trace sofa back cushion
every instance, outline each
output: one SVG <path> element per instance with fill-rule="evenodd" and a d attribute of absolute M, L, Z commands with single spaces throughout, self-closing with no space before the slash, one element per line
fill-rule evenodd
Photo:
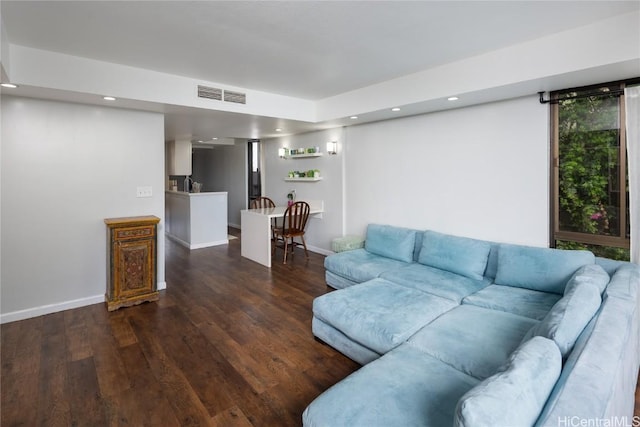
<path fill-rule="evenodd" d="M 609 284 L 606 289 L 606 295 L 629 300 L 637 301 L 640 284 L 640 265 L 628 263 L 619 267 L 612 276 Z"/>
<path fill-rule="evenodd" d="M 534 337 L 523 344 L 514 351 L 507 362 L 492 376 L 486 379 L 465 394 L 458 402 L 454 418 L 454 426 L 530 426 L 535 423 L 561 372 L 562 362 L 560 353 L 553 341 L 540 337 Z"/>
<path fill-rule="evenodd" d="M 385 257 L 405 262 L 412 262 L 415 244 L 416 230 L 388 225 L 372 224 L 368 224 L 365 243 L 365 248 L 368 252 Z"/>
<path fill-rule="evenodd" d="M 574 250 L 565 250 L 531 247 L 517 245 L 501 244 L 498 253 L 498 267 L 495 280 L 496 284 L 526 288 L 546 292 L 563 294 L 566 284 L 576 270 L 585 265 L 595 263 L 595 256 L 590 251 Z"/>
<path fill-rule="evenodd" d="M 566 284 L 564 294 L 566 295 L 573 287 L 582 285 L 587 283 L 596 286 L 602 295 L 610 279 L 609 274 L 604 269 L 604 268 L 597 264 L 590 264 L 579 268 Z"/>
<path fill-rule="evenodd" d="M 476 280 L 482 280 L 487 264 L 489 253 L 492 245 L 488 242 L 462 237 L 444 234 L 433 231 L 425 231 L 423 237 L 422 247 L 418 258 L 418 262 L 425 265 L 458 274 Z"/>
<path fill-rule="evenodd" d="M 551 309 L 542 321 L 533 327 L 524 337 L 523 341 L 533 336 L 542 336 L 553 340 L 561 351 L 563 357 L 567 356 L 571 351 L 577 339 L 599 308 L 601 303 L 601 297 L 599 289 L 594 285 L 589 283 L 585 283 L 578 286 L 573 286 L 568 291 Z"/>

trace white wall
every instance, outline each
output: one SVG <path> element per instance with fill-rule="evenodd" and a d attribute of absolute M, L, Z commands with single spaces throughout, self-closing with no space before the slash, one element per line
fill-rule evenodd
<path fill-rule="evenodd" d="M 325 252 L 331 248 L 331 239 L 343 235 L 344 214 L 343 209 L 343 163 L 342 146 L 345 131 L 341 128 L 321 131 L 267 140 L 263 144 L 263 155 L 265 173 L 263 195 L 270 197 L 278 205 L 286 205 L 287 200 L 286 195 L 292 189 L 296 190 L 297 200 L 322 200 L 324 204 L 324 212 L 321 218 L 311 218 L 304 238 L 313 251 Z M 323 156 L 318 157 L 291 159 L 282 159 L 278 157 L 278 148 L 284 147 L 291 148 L 306 148 L 319 146 Z M 313 182 L 289 182 L 283 181 L 289 171 L 296 170 L 305 171 L 311 169 L 319 169 L 324 180 Z M 338 141 L 339 147 L 339 155 L 326 155 L 326 143 L 333 140 Z"/>
<path fill-rule="evenodd" d="M 266 194 L 282 204 L 289 188 L 296 188 L 299 199 L 325 199 L 325 217 L 309 227 L 310 242 L 321 249 L 329 250 L 332 238 L 346 234 L 364 234 L 367 224 L 375 222 L 437 231 L 483 239 L 541 246 L 548 246 L 549 222 L 549 137 L 548 106 L 539 104 L 536 96 L 522 98 L 458 109 L 271 140 L 266 145 Z M 277 159 L 277 148 L 284 145 L 293 148 L 319 145 L 324 152 L 325 143 L 332 139 L 339 140 L 339 155 L 312 159 L 290 160 Z M 322 170 L 324 182 L 291 184 L 281 180 L 289 169 L 308 169 L 314 166 Z"/>
<path fill-rule="evenodd" d="M 247 208 L 247 178 L 247 140 L 237 139 L 234 145 L 219 145 L 212 149 L 193 149 L 193 173 L 192 177 L 195 181 L 203 183 L 203 191 L 228 191 L 228 219 L 229 225 L 240 228 L 240 210 Z M 179 183 L 179 189 L 182 189 L 182 183 Z"/>
<path fill-rule="evenodd" d="M 1 211 L 1 320 L 5 322 L 103 301 L 106 288 L 106 231 L 103 218 L 142 215 L 155 215 L 164 219 L 164 120 L 162 114 L 5 96 L 2 100 Z M 161 288 L 165 287 L 164 252 L 164 221 L 159 224 L 157 279 Z M 136 198 L 136 186 L 153 186 L 153 198 Z"/>
<path fill-rule="evenodd" d="M 548 246 L 549 224 L 549 155 L 548 106 L 540 104 L 535 96 L 347 128 L 345 158 L 346 182 L 346 233 L 363 234 L 367 223 L 377 222 L 438 231 L 483 239 L 541 246 Z"/>
<path fill-rule="evenodd" d="M 10 59 L 10 46 L 6 29 L 1 13 L 0 14 L 0 77 L 3 82 L 11 82 Z"/>

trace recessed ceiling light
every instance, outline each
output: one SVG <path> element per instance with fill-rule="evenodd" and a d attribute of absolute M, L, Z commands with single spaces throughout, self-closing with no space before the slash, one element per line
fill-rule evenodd
<path fill-rule="evenodd" d="M 103 96 L 103 99 L 107 101 L 115 101 L 116 99 L 115 97 L 109 96 Z"/>
<path fill-rule="evenodd" d="M 391 111 L 396 112 L 401 110 L 399 107 L 395 107 L 391 109 Z"/>
<path fill-rule="evenodd" d="M 213 137 L 212 140 L 218 140 L 218 137 Z"/>
<path fill-rule="evenodd" d="M 354 120 L 359 118 L 357 117 L 359 116 L 357 116 L 353 115 L 355 116 L 350 116 L 350 119 Z"/>
<path fill-rule="evenodd" d="M 280 128 L 276 128 L 275 130 L 276 132 L 280 132 L 283 130 Z"/>
<path fill-rule="evenodd" d="M 10 83 L 1 83 L 0 86 L 7 88 L 17 88 L 18 86 L 14 84 Z"/>
<path fill-rule="evenodd" d="M 455 101 L 459 99 L 459 98 L 455 96 L 452 96 L 448 98 L 448 101 Z"/>
<path fill-rule="evenodd" d="M 196 141 L 199 143 L 203 143 L 205 141 L 201 140 Z"/>

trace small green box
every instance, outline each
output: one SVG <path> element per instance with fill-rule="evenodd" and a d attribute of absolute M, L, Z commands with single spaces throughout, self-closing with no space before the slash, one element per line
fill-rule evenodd
<path fill-rule="evenodd" d="M 347 236 L 336 238 L 332 240 L 332 249 L 335 253 L 340 252 L 352 250 L 362 248 L 364 247 L 364 238 L 360 236 L 348 235 Z"/>

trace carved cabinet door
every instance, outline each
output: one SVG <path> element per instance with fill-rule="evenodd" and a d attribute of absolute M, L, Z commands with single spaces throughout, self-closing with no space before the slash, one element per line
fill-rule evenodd
<path fill-rule="evenodd" d="M 115 291 L 121 299 L 138 295 L 141 293 L 153 291 L 154 279 L 154 241 L 150 239 L 145 240 L 127 241 L 122 241 L 116 242 L 115 249 L 116 266 L 118 279 L 115 284 L 119 287 Z"/>

